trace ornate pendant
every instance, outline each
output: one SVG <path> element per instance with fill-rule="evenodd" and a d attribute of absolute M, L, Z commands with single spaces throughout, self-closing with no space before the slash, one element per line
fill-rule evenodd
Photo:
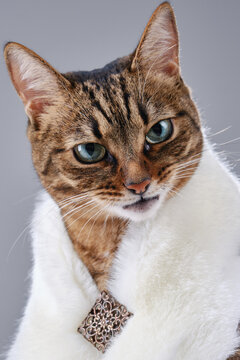
<path fill-rule="evenodd" d="M 104 353 L 106 349 L 110 344 L 112 338 L 116 335 L 120 333 L 122 329 L 126 322 L 133 314 L 127 311 L 126 307 L 118 302 L 116 300 L 111 294 L 106 291 L 102 291 L 100 297 L 96 301 L 94 305 L 90 311 L 88 315 L 84 320 L 78 329 L 79 334 L 80 333 L 100 351 Z"/>

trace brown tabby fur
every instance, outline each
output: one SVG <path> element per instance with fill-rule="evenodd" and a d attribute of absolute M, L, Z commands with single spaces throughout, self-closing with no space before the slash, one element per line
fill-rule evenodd
<path fill-rule="evenodd" d="M 123 185 L 129 182 L 138 184 L 147 177 L 161 185 L 172 181 L 175 193 L 186 183 L 195 170 L 201 157 L 202 145 L 202 137 L 198 113 L 188 90 L 178 72 L 178 58 L 176 54 L 170 54 L 175 62 L 167 67 L 158 69 L 155 62 L 151 65 L 146 62 L 145 47 L 146 41 L 155 42 L 148 33 L 152 22 L 161 10 L 168 11 L 170 24 L 177 42 L 177 32 L 173 13 L 169 3 L 163 3 L 155 12 L 149 22 L 136 51 L 131 55 L 117 60 L 102 69 L 89 72 L 75 72 L 61 75 L 36 54 L 19 44 L 9 43 L 5 50 L 6 61 L 14 83 L 22 99 L 27 101 L 18 89 L 18 77 L 14 74 L 10 51 L 13 46 L 21 48 L 50 70 L 58 86 L 57 96 L 40 102 L 31 103 L 29 113 L 28 136 L 32 145 L 33 162 L 43 185 L 59 205 L 70 237 L 78 254 L 89 270 L 101 290 L 105 287 L 114 255 L 125 229 L 127 221 L 116 217 L 104 210 L 103 205 L 87 204 L 89 199 L 98 199 L 104 204 L 117 202 L 126 195 L 132 203 L 138 199 Z M 76 144 L 94 142 L 105 145 L 110 155 L 102 161 L 91 165 L 83 164 L 76 160 L 72 149 Z M 170 139 L 160 144 L 146 145 L 145 135 L 159 120 L 172 118 L 174 126 L 174 133 Z M 185 167 L 185 175 L 174 181 L 174 176 L 177 166 L 193 159 L 194 163 Z M 81 199 L 76 198 L 65 202 L 69 198 L 80 195 L 87 196 Z"/>
<path fill-rule="evenodd" d="M 240 350 L 236 352 L 236 354 L 228 358 L 228 360 L 240 360 Z"/>
<path fill-rule="evenodd" d="M 126 58 L 111 65 L 112 70 L 82 75 L 77 73 L 65 76 L 71 81 L 72 86 L 69 90 L 75 98 L 79 99 L 75 105 L 71 98 L 66 99 L 67 108 L 60 107 L 59 113 L 64 113 L 64 120 L 59 119 L 59 124 L 57 128 L 49 124 L 43 129 L 35 130 L 33 126 L 29 124 L 28 135 L 33 147 L 33 161 L 43 184 L 59 204 L 64 198 L 86 192 L 92 198 L 97 197 L 101 200 L 118 201 L 123 195 L 127 191 L 123 184 L 130 178 L 132 182 L 139 183 L 148 174 L 160 184 L 167 182 L 174 172 L 175 167 L 181 162 L 190 160 L 196 155 L 201 153 L 202 145 L 202 140 L 197 112 L 189 96 L 189 92 L 180 79 L 165 80 L 158 84 L 158 92 L 156 92 L 157 83 L 146 86 L 143 103 L 139 102 L 147 116 L 147 120 L 141 113 L 138 107 L 138 86 L 136 73 L 129 72 L 130 58 Z M 79 231 L 94 213 L 90 211 L 90 207 L 86 207 L 88 214 L 77 220 L 81 216 L 81 212 L 74 213 L 64 218 L 70 236 L 78 253 L 101 289 L 104 287 L 107 279 L 110 265 L 127 221 L 115 218 L 109 218 L 104 226 L 105 215 L 95 221 L 95 216 L 86 226 L 79 236 Z M 83 141 L 83 133 L 88 142 L 93 141 L 105 145 L 115 159 L 90 165 L 84 165 L 76 161 L 72 152 L 72 147 Z M 158 119 L 174 118 L 176 134 L 175 138 L 144 151 L 145 134 Z M 185 184 L 187 177 L 175 182 L 175 192 Z M 72 210 L 70 205 L 61 210 L 63 215 Z M 99 109 L 96 103 L 100 104 L 101 108 L 111 121 L 110 123 Z M 198 164 L 197 163 L 189 167 L 190 174 Z M 86 122 L 82 112 L 89 117 Z M 98 231 L 103 227 L 106 231 Z M 127 94 L 128 102 L 124 100 Z"/>

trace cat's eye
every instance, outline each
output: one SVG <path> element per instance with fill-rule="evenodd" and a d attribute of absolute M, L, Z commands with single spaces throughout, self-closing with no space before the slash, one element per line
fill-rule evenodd
<path fill-rule="evenodd" d="M 102 145 L 95 143 L 89 143 L 85 144 L 80 144 L 74 147 L 74 152 L 76 159 L 84 163 L 95 163 L 100 161 L 105 157 L 106 153 L 106 149 Z"/>
<path fill-rule="evenodd" d="M 147 142 L 151 144 L 156 144 L 165 141 L 170 138 L 173 132 L 173 125 L 171 119 L 166 119 L 160 121 L 151 128 L 147 134 L 146 137 Z"/>

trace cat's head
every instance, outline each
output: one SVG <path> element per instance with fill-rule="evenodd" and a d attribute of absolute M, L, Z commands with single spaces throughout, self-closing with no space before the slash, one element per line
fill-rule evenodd
<path fill-rule="evenodd" d="M 156 9 L 149 22 L 134 53 L 129 56 L 119 59 L 99 70 L 61 74 L 36 54 L 22 45 L 15 43 L 8 43 L 5 48 L 5 58 L 12 81 L 24 104 L 29 119 L 28 136 L 32 145 L 33 161 L 39 177 L 49 193 L 61 204 L 70 197 L 77 202 L 89 202 L 93 207 L 98 205 L 108 213 L 133 220 L 141 220 L 152 215 L 163 202 L 180 190 L 193 174 L 200 160 L 203 143 L 198 112 L 180 75 L 178 35 L 173 11 L 170 5 L 165 2 Z"/>

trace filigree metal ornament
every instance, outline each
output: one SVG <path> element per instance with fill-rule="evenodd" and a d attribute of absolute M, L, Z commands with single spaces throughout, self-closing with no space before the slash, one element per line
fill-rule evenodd
<path fill-rule="evenodd" d="M 96 301 L 93 307 L 78 329 L 79 332 L 100 351 L 104 353 L 106 349 L 110 344 L 112 337 L 121 332 L 122 327 L 124 326 L 126 322 L 133 314 L 127 311 L 126 307 L 117 302 L 115 298 L 106 291 L 103 291 L 100 296 Z"/>

